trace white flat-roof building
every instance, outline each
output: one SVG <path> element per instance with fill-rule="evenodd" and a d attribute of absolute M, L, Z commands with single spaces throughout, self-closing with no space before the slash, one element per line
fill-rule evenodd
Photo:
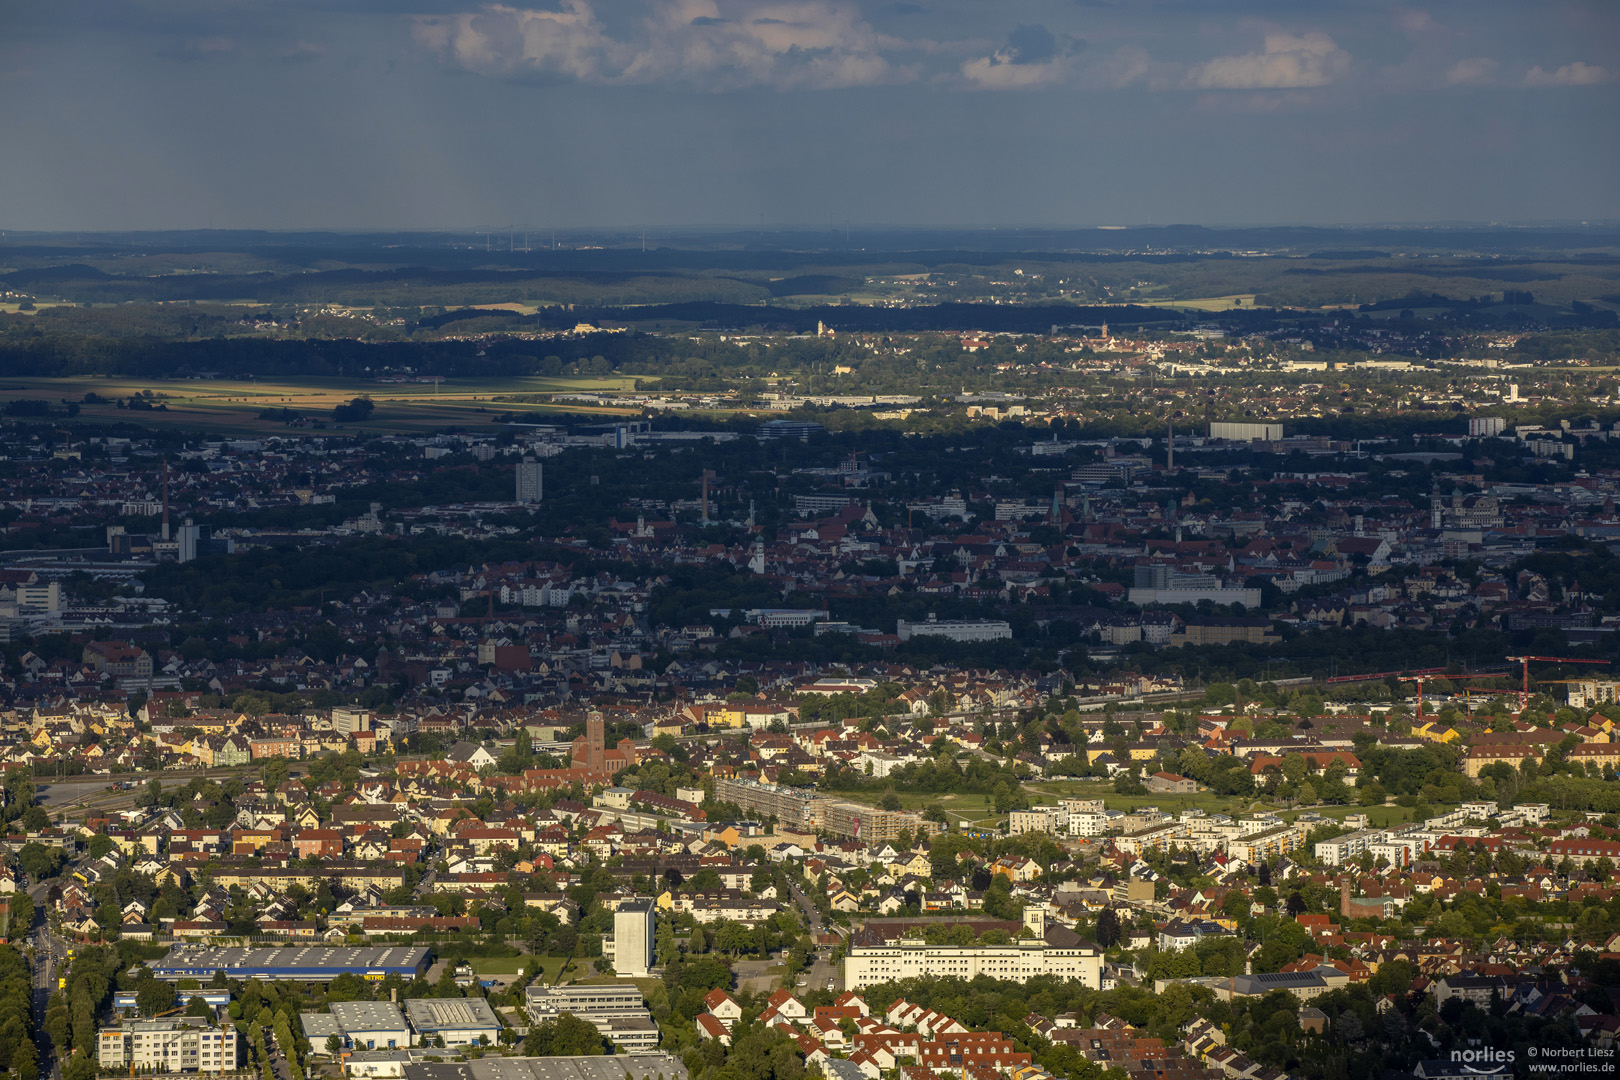
<path fill-rule="evenodd" d="M 1046 924 L 1044 908 L 1025 908 L 1024 924 L 1036 937 L 1019 940 L 1004 946 L 937 946 L 913 940 L 863 942 L 864 931 L 852 939 L 845 961 L 845 989 L 858 990 L 871 985 L 918 977 L 973 979 L 980 974 L 1001 980 L 1023 982 L 1040 975 L 1077 980 L 1089 988 L 1101 989 L 1102 954 L 1096 947 L 1069 929 Z"/>
<path fill-rule="evenodd" d="M 897 621 L 896 635 L 903 642 L 915 636 L 936 636 L 959 642 L 983 642 L 1013 638 L 1010 623 L 1003 620 L 938 620 L 932 615 L 924 622 Z"/>
<path fill-rule="evenodd" d="M 398 1006 L 391 1002 L 334 1002 L 326 1019 L 316 1013 L 304 1013 L 301 1018 L 306 1035 L 314 1045 L 322 1045 L 329 1035 L 337 1033 L 347 1047 L 358 1050 L 402 1049 L 412 1046 L 411 1030 Z"/>
<path fill-rule="evenodd" d="M 464 998 L 412 998 L 404 1003 L 405 1014 L 416 1034 L 418 1043 L 424 1046 L 435 1045 L 441 1037 L 446 1048 L 479 1044 L 481 1039 L 488 1046 L 496 1043 L 502 1024 L 486 1000 L 480 997 Z"/>
<path fill-rule="evenodd" d="M 104 1069 L 134 1069 L 142 1071 L 220 1073 L 234 1071 L 238 1066 L 241 1041 L 233 1025 L 214 1026 L 208 1021 L 195 1017 L 177 1017 L 170 1019 L 139 1021 L 99 1030 L 97 1042 L 98 1064 Z"/>
<path fill-rule="evenodd" d="M 529 986 L 525 992 L 525 1010 L 532 1024 L 538 1024 L 566 1013 L 591 1022 L 603 1036 L 628 1052 L 648 1051 L 658 1045 L 659 1030 L 647 1007 L 641 990 L 635 985 L 595 985 Z"/>
<path fill-rule="evenodd" d="M 613 963 L 615 971 L 622 977 L 647 977 L 654 963 L 655 925 L 654 901 L 650 899 L 638 899 L 621 903 L 615 913 L 614 922 Z"/>

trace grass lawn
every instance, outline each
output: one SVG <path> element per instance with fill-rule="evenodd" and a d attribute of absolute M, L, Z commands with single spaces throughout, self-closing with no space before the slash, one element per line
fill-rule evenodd
<path fill-rule="evenodd" d="M 1341 821 L 1348 815 L 1356 813 L 1366 813 L 1373 828 L 1385 828 L 1413 820 L 1412 810 L 1398 805 L 1364 807 L 1352 805 L 1348 806 L 1320 807 L 1311 808 L 1322 817 Z M 1432 809 L 1437 813 L 1452 810 L 1455 806 L 1433 804 Z M 1291 821 L 1294 820 L 1300 811 L 1295 811 L 1281 815 Z"/>
<path fill-rule="evenodd" d="M 541 973 L 537 980 L 547 985 L 555 984 L 558 980 L 558 974 L 568 961 L 568 957 L 556 956 L 544 956 L 536 958 L 524 958 L 532 963 L 537 958 L 541 966 Z M 567 981 L 575 972 L 571 972 L 564 976 L 562 981 Z"/>
<path fill-rule="evenodd" d="M 470 962 L 475 972 L 480 975 L 515 975 L 521 967 L 527 967 L 531 958 L 527 956 L 513 957 L 473 958 Z"/>

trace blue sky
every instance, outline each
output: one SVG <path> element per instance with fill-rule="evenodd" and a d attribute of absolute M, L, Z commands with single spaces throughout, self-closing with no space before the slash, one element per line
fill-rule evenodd
<path fill-rule="evenodd" d="M 5 0 L 0 9 L 0 227 L 16 229 L 239 227 L 417 228 L 495 225 L 928 224 L 1336 223 L 1620 219 L 1620 3 L 1615 0 L 1481 0 L 1399 3 L 1352 0 L 564 0 L 478 4 L 425 0 Z"/>

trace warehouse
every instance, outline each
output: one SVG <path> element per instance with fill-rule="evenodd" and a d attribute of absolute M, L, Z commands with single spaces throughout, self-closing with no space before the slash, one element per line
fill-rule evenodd
<path fill-rule="evenodd" d="M 653 1080 L 655 1075 L 671 1080 L 688 1080 L 688 1072 L 679 1058 L 669 1054 L 649 1053 L 629 1055 L 530 1057 L 519 1058 L 487 1057 L 463 1063 L 426 1064 L 408 1063 L 403 1068 L 404 1080 L 628 1080 Z"/>
<path fill-rule="evenodd" d="M 429 998 L 409 999 L 404 1003 L 405 1013 L 416 1033 L 418 1043 L 424 1046 L 435 1045 L 435 1040 L 442 1039 L 444 1047 L 457 1047 L 480 1043 L 480 1039 L 492 1046 L 498 1039 L 501 1023 L 488 1003 L 482 998 L 467 998 Z"/>
<path fill-rule="evenodd" d="M 309 982 L 326 982 L 349 972 L 374 980 L 394 973 L 408 980 L 424 975 L 429 965 L 429 950 L 421 947 L 358 947 L 286 946 L 278 948 L 232 948 L 197 945 L 177 945 L 162 959 L 148 965 L 154 976 L 161 980 L 197 979 L 206 982 L 223 970 L 228 978 L 245 980 L 255 978 Z"/>

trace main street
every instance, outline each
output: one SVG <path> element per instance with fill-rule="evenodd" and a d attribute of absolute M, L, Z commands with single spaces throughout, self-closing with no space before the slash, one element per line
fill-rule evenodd
<path fill-rule="evenodd" d="M 825 988 L 830 980 L 836 990 L 842 987 L 842 974 L 835 965 L 823 957 L 823 949 L 818 944 L 806 976 L 807 989 Z M 827 930 L 818 910 L 796 881 L 787 877 L 788 887 L 803 915 L 813 939 L 817 938 Z"/>
<path fill-rule="evenodd" d="M 41 1076 L 47 1076 L 52 1080 L 60 1080 L 61 1072 L 54 1048 L 43 1026 L 50 994 L 56 989 L 59 972 L 65 972 L 68 944 L 50 933 L 45 898 L 51 883 L 45 882 L 30 887 L 29 894 L 35 901 L 35 924 L 27 938 L 33 949 L 33 975 L 32 996 L 34 1028 L 40 1055 Z"/>

